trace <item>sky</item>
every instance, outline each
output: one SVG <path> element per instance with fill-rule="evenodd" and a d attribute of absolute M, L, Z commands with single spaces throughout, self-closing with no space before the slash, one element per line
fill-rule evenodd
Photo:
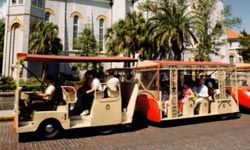
<path fill-rule="evenodd" d="M 232 15 L 232 16 L 236 16 L 240 18 L 241 18 L 242 21 L 241 26 L 240 28 L 235 28 L 235 27 L 233 28 L 237 31 L 242 31 L 243 29 L 248 33 L 250 33 L 250 0 L 223 0 L 224 5 L 230 5 L 232 9 L 231 11 Z"/>
<path fill-rule="evenodd" d="M 0 19 L 4 16 L 6 15 L 6 10 L 7 6 L 6 8 L 6 2 L 5 4 L 6 0 L 0 0 Z"/>

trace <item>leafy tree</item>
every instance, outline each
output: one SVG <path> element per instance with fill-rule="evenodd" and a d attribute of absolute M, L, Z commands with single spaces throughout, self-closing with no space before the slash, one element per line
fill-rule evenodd
<path fill-rule="evenodd" d="M 232 11 L 232 7 L 230 5 L 226 5 L 224 8 L 224 9 L 222 13 L 223 16 L 225 17 L 224 22 L 226 26 L 231 28 L 235 26 L 237 27 L 241 27 L 240 26 L 242 22 L 242 21 L 239 17 L 235 16 L 232 16 L 231 9 Z"/>
<path fill-rule="evenodd" d="M 216 5 L 217 1 L 212 1 L 196 0 L 196 3 L 193 3 L 192 9 L 193 8 L 195 12 L 194 14 L 201 19 L 201 23 L 196 26 L 197 31 L 196 34 L 198 38 L 199 43 L 197 47 L 198 48 L 196 54 L 196 60 L 202 61 L 205 60 L 210 60 L 209 56 L 212 54 L 219 55 L 219 51 L 221 47 L 225 42 L 222 38 L 225 33 L 225 28 L 229 26 L 240 24 L 240 19 L 236 17 L 230 18 L 231 15 L 229 6 L 226 6 L 224 11 L 220 12 L 223 17 L 220 18 L 222 19 L 215 20 L 213 19 L 215 14 L 214 14 L 216 7 Z"/>
<path fill-rule="evenodd" d="M 193 8 L 195 12 L 194 16 L 195 15 L 201 19 L 201 24 L 197 25 L 198 32 L 196 33 L 199 38 L 199 43 L 197 47 L 198 48 L 196 54 L 195 59 L 199 61 L 208 60 L 210 59 L 208 54 L 213 54 L 218 55 L 218 52 L 220 48 L 223 44 L 220 38 L 223 34 L 223 31 L 222 22 L 217 21 L 213 22 L 212 17 L 212 13 L 215 9 L 216 3 L 216 1 L 206 1 L 198 0 L 193 4 L 192 8 Z"/>
<path fill-rule="evenodd" d="M 113 25 L 113 27 L 107 30 L 107 34 L 105 35 L 106 43 L 106 48 L 108 49 L 108 53 L 111 55 L 116 55 L 120 53 L 124 53 L 126 56 L 130 56 L 132 53 L 133 57 L 135 57 L 135 53 L 139 52 L 142 48 L 142 43 L 145 39 L 145 34 L 144 36 L 145 30 L 145 20 L 142 15 L 142 13 L 132 12 L 134 13 L 128 13 L 125 18 L 124 20 L 120 20 L 120 21 Z"/>
<path fill-rule="evenodd" d="M 181 60 L 182 53 L 183 53 L 185 49 L 184 44 L 187 41 L 191 42 L 189 43 L 197 42 L 196 38 L 193 31 L 194 24 L 197 24 L 200 20 L 196 17 L 191 15 L 193 11 L 188 11 L 188 5 L 187 5 L 181 1 L 177 1 L 177 3 L 170 1 L 166 1 L 162 0 L 159 5 L 155 4 L 151 6 L 148 7 L 148 10 L 153 12 L 154 14 L 149 20 L 149 22 L 153 22 L 151 28 L 152 32 L 151 33 L 155 38 L 157 44 L 158 50 L 158 52 L 162 50 L 162 47 L 164 47 L 163 50 L 167 51 L 168 55 L 173 55 L 173 59 L 176 60 Z"/>
<path fill-rule="evenodd" d="M 52 23 L 48 22 L 42 23 L 44 22 L 40 22 L 36 24 L 33 33 L 31 33 L 29 47 L 29 52 L 33 54 L 57 54 L 61 51 L 63 47 L 61 43 L 61 39 L 58 36 L 58 27 Z"/>
<path fill-rule="evenodd" d="M 52 54 L 57 55 L 61 51 L 63 47 L 61 43 L 61 39 L 58 36 L 58 27 L 52 23 L 48 22 L 39 22 L 33 27 L 35 27 L 32 33 L 31 32 L 29 47 L 29 53 L 36 54 L 41 54 L 50 55 Z M 42 72 L 42 78 L 44 79 L 47 69 L 48 71 L 49 64 L 45 63 L 43 63 Z"/>
<path fill-rule="evenodd" d="M 240 43 L 242 47 L 243 45 L 243 48 L 240 52 L 243 58 L 244 62 L 249 63 L 250 63 L 250 35 L 246 33 L 248 32 L 245 31 L 243 31 L 241 32 L 242 36 L 240 39 Z"/>
<path fill-rule="evenodd" d="M 3 56 L 4 42 L 4 37 L 5 27 L 5 23 L 3 19 L 1 20 L 0 21 L 0 72 L 2 72 L 2 66 Z"/>
<path fill-rule="evenodd" d="M 74 49 L 82 51 L 81 52 L 80 54 L 84 56 L 93 56 L 98 54 L 96 50 L 97 50 L 97 42 L 94 35 L 93 31 L 90 29 L 89 25 L 86 25 L 82 32 L 79 35 L 74 41 L 73 46 Z"/>

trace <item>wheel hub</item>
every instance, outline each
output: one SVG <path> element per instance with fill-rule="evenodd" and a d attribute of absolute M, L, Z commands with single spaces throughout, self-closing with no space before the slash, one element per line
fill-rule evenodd
<path fill-rule="evenodd" d="M 50 124 L 45 127 L 45 131 L 48 133 L 52 133 L 54 130 L 54 129 L 53 125 Z"/>

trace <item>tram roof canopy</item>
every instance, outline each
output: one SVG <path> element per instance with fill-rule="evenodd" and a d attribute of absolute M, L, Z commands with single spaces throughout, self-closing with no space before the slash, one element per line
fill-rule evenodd
<path fill-rule="evenodd" d="M 232 67 L 236 66 L 228 63 L 218 62 L 210 62 L 206 61 L 202 62 L 196 61 L 174 61 L 156 60 L 145 60 L 147 61 L 139 62 L 137 66 L 138 69 L 142 68 L 146 68 L 165 67 L 170 67 L 174 66 L 181 67 L 213 67 Z"/>
<path fill-rule="evenodd" d="M 244 69 L 250 69 L 250 64 L 248 63 L 237 63 L 235 64 L 237 69 L 239 70 Z"/>
<path fill-rule="evenodd" d="M 58 62 L 134 62 L 138 61 L 137 59 L 126 57 L 121 57 L 115 56 L 117 57 L 98 56 L 73 56 L 55 55 L 43 55 L 33 54 L 21 53 L 17 53 L 17 58 L 20 60 L 26 61 L 43 62 L 49 62 L 53 61 Z"/>

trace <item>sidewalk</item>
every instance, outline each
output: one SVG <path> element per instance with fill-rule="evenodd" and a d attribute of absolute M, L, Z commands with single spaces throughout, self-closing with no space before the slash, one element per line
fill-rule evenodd
<path fill-rule="evenodd" d="M 14 110 L 0 110 L 0 121 L 8 120 L 12 120 L 14 116 Z"/>

